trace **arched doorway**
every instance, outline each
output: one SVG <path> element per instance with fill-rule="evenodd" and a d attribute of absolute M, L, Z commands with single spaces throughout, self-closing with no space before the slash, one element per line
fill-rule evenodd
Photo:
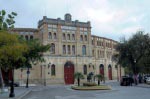
<path fill-rule="evenodd" d="M 7 70 L 0 68 L 1 69 L 2 77 L 0 80 L 3 79 L 5 85 L 8 86 L 10 81 L 12 81 L 12 70 L 10 69 Z"/>
<path fill-rule="evenodd" d="M 100 64 L 99 69 L 99 73 L 104 76 L 104 65 L 102 64 Z"/>
<path fill-rule="evenodd" d="M 69 61 L 65 63 L 64 68 L 64 78 L 65 84 L 74 84 L 74 64 L 71 62 Z"/>
<path fill-rule="evenodd" d="M 112 68 L 110 64 L 108 67 L 108 76 L 109 80 L 112 80 Z"/>

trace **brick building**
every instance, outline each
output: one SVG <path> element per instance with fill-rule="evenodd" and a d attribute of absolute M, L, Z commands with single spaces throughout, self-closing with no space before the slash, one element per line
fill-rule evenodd
<path fill-rule="evenodd" d="M 112 60 L 112 56 L 115 52 L 116 54 L 115 47 L 117 43 L 117 42 L 111 39 L 96 36 L 91 34 L 91 25 L 89 21 L 87 22 L 81 22 L 77 20 L 73 21 L 72 22 L 72 18 L 70 14 L 65 14 L 64 19 L 64 20 L 59 18 L 55 19 L 48 18 L 44 15 L 43 19 L 38 22 L 38 27 L 37 29 L 29 28 L 17 28 L 13 29 L 13 32 L 17 33 L 22 36 L 26 39 L 31 39 L 36 38 L 40 40 L 43 45 L 50 44 L 51 44 L 51 48 L 48 52 L 44 53 L 44 57 L 46 61 L 45 63 L 40 63 L 35 66 L 34 65 L 32 69 L 30 69 L 30 83 L 38 83 L 53 84 L 51 83 L 73 84 L 74 82 L 74 76 L 73 76 L 75 72 L 82 72 L 86 78 L 88 74 L 92 72 L 94 74 L 103 74 L 106 80 L 111 80 L 115 79 L 120 78 L 121 72 L 123 75 L 124 71 L 122 68 L 116 68 L 116 63 Z M 17 80 L 21 81 L 25 83 L 26 79 L 26 69 L 15 70 L 15 80 Z"/>

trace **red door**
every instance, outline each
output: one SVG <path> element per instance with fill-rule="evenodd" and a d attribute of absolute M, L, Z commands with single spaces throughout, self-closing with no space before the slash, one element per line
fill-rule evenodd
<path fill-rule="evenodd" d="M 71 63 L 66 63 L 64 67 L 64 76 L 65 84 L 74 84 L 74 65 Z"/>
<path fill-rule="evenodd" d="M 112 69 L 110 65 L 108 67 L 108 74 L 109 80 L 112 80 Z"/>
<path fill-rule="evenodd" d="M 12 70 L 11 69 L 7 70 L 6 71 L 0 68 L 2 72 L 2 76 L 5 84 L 7 85 L 9 82 L 10 81 L 12 80 Z"/>
<path fill-rule="evenodd" d="M 104 76 L 104 65 L 101 64 L 100 67 L 100 74 Z"/>

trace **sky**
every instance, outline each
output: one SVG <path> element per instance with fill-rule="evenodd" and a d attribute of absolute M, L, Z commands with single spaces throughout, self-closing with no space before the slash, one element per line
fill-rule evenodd
<path fill-rule="evenodd" d="M 92 27 L 91 32 L 94 36 L 95 35 L 112 39 L 118 41 L 123 37 L 128 38 L 132 36 L 136 31 L 141 30 L 145 31 L 146 33 L 150 33 L 150 9 L 149 4 L 150 6 L 150 0 L 0 0 L 0 10 L 4 9 L 8 13 L 12 12 L 13 11 L 17 13 L 18 14 L 16 18 L 15 17 L 16 24 L 15 22 L 15 27 L 30 28 L 37 28 L 38 22 L 40 20 L 44 17 L 42 16 L 46 16 L 49 18 L 55 18 L 53 19 L 59 18 L 64 19 L 64 15 L 69 12 L 72 16 L 72 20 L 77 20 L 85 22 L 90 21 Z"/>

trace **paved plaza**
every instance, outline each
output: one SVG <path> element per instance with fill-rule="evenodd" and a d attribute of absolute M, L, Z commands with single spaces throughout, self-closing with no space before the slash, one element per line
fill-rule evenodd
<path fill-rule="evenodd" d="M 56 85 L 46 87 L 36 88 L 33 90 L 27 95 L 22 99 L 149 99 L 150 97 L 150 87 L 133 86 L 126 86 L 128 87 L 123 86 L 123 87 L 118 84 L 117 82 L 112 82 L 114 83 L 108 83 L 112 86 L 112 90 L 107 90 L 107 91 L 102 90 L 98 91 L 79 91 L 70 89 L 70 86 L 64 86 L 60 85 L 56 86 Z"/>
<path fill-rule="evenodd" d="M 69 85 L 57 85 L 41 86 L 29 87 L 28 89 L 23 87 L 21 87 L 15 88 L 15 93 L 16 97 L 12 99 L 150 99 L 150 85 L 140 84 L 137 86 L 120 86 L 118 82 L 106 82 L 107 85 L 111 85 L 112 86 L 112 90 L 106 90 L 88 91 L 84 91 L 72 90 Z M 8 93 L 4 94 L 0 94 L 0 99 L 8 99 Z"/>

